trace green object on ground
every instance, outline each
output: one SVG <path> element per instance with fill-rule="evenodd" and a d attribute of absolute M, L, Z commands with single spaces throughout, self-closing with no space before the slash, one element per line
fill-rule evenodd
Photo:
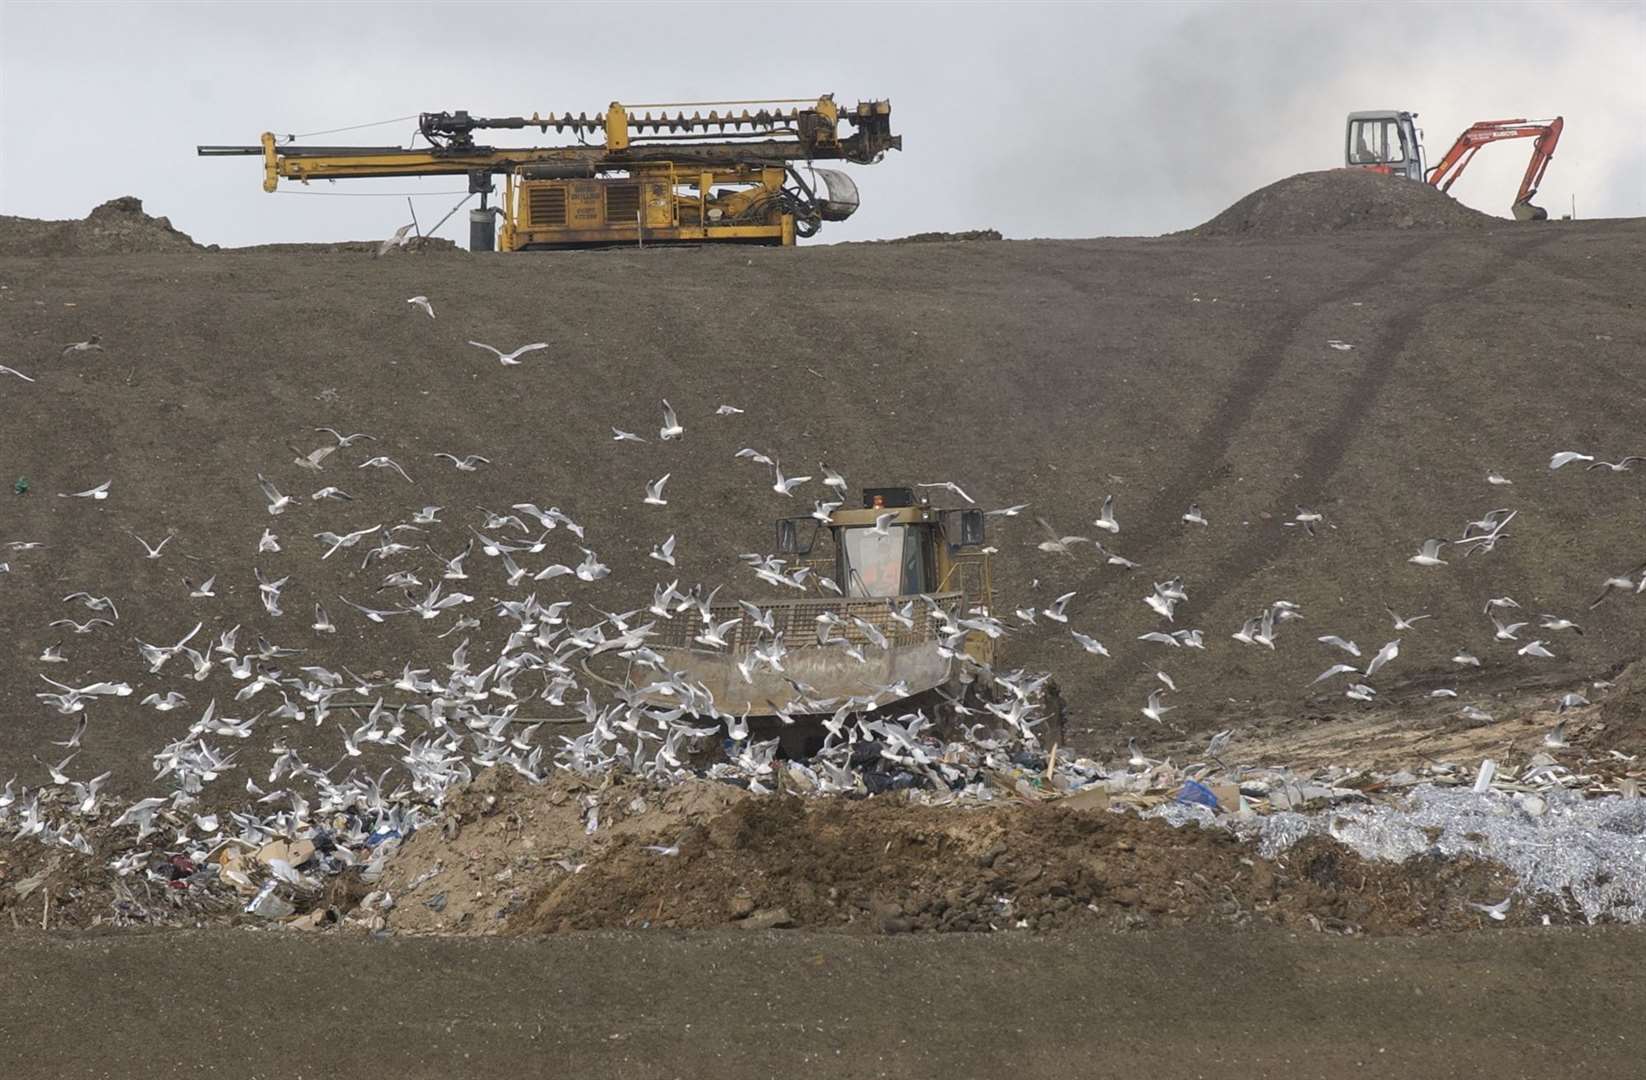
<path fill-rule="evenodd" d="M 30 489 L 30 484 L 26 477 L 19 477 L 14 484 L 14 493 L 20 495 L 27 494 Z"/>

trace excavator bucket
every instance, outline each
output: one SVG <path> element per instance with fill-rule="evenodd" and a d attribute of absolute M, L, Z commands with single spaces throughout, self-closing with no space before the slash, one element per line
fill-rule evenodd
<path fill-rule="evenodd" d="M 1514 203 L 1511 209 L 1514 217 L 1517 221 L 1540 221 L 1548 219 L 1548 213 L 1546 209 L 1532 204 L 1529 200 Z"/>

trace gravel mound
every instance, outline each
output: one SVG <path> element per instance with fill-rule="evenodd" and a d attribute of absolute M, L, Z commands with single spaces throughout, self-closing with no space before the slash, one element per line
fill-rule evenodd
<path fill-rule="evenodd" d="M 99 205 L 83 220 L 49 221 L 0 215 L 0 255 L 21 256 L 64 255 L 110 255 L 196 252 L 204 249 L 163 217 L 154 217 L 143 212 L 141 199 L 126 195 Z"/>
<path fill-rule="evenodd" d="M 1428 229 L 1480 229 L 1499 220 L 1465 206 L 1426 184 L 1356 169 L 1335 169 L 1297 174 L 1252 192 L 1213 218 L 1185 234 L 1198 237 L 1246 236 L 1251 237 L 1310 236 L 1349 230 Z"/>

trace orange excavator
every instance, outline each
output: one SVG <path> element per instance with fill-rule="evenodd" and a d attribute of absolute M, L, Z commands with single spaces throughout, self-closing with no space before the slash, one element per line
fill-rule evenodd
<path fill-rule="evenodd" d="M 1563 128 L 1563 117 L 1546 120 L 1509 119 L 1477 122 L 1463 132 L 1436 166 L 1426 168 L 1420 130 L 1415 126 L 1416 112 L 1381 110 L 1350 113 L 1348 118 L 1345 165 L 1352 168 L 1360 168 L 1426 182 L 1447 192 L 1482 146 L 1506 139 L 1535 138 L 1531 159 L 1511 209 L 1516 220 L 1547 220 L 1547 210 L 1531 204 L 1555 150 Z"/>

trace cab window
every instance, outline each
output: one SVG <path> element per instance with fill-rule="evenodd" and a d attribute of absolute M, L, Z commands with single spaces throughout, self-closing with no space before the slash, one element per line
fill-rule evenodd
<path fill-rule="evenodd" d="M 842 585 L 849 597 L 892 597 L 929 591 L 927 570 L 919 534 L 914 526 L 889 526 L 884 536 L 867 527 L 841 530 Z"/>
<path fill-rule="evenodd" d="M 1399 164 L 1406 160 L 1406 151 L 1398 120 L 1390 118 L 1356 120 L 1351 123 L 1349 145 L 1350 163 L 1358 165 Z"/>

